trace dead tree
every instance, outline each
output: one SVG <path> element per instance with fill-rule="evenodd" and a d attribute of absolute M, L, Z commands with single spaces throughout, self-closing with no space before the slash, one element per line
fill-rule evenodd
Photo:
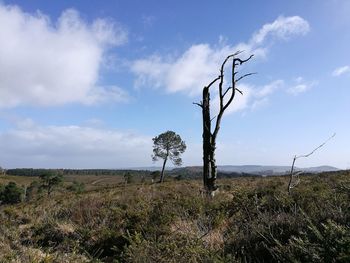
<path fill-rule="evenodd" d="M 301 171 L 295 171 L 295 163 L 297 159 L 302 158 L 306 158 L 313 154 L 315 152 L 320 148 L 322 147 L 330 140 L 334 137 L 335 137 L 336 133 L 335 133 L 325 141 L 324 142 L 309 153 L 304 155 L 298 155 L 300 156 L 295 155 L 293 159 L 291 168 L 289 181 L 288 186 L 288 193 L 291 194 L 291 190 L 295 187 L 300 183 L 299 174 L 303 172 Z"/>
<path fill-rule="evenodd" d="M 236 87 L 237 83 L 244 78 L 255 73 L 249 73 L 238 77 L 237 67 L 250 60 L 254 56 L 252 55 L 246 59 L 241 59 L 237 57 L 241 52 L 239 51 L 226 57 L 221 66 L 220 75 L 203 88 L 202 102 L 198 103 L 193 103 L 202 108 L 203 126 L 203 179 L 204 187 L 208 194 L 212 195 L 217 188 L 216 184 L 217 174 L 217 168 L 215 156 L 216 145 L 216 141 L 220 126 L 222 117 L 225 111 L 232 102 L 236 94 L 236 91 L 243 95 L 242 91 Z M 212 122 L 215 118 L 211 119 L 210 112 L 210 88 L 218 81 L 219 111 L 216 117 L 215 125 L 213 131 L 211 127 Z M 225 67 L 229 60 L 232 60 L 231 73 L 231 86 L 224 89 L 224 81 Z"/>

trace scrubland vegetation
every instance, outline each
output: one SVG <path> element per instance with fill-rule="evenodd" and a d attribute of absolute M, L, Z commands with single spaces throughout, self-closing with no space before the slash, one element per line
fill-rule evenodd
<path fill-rule="evenodd" d="M 287 194 L 287 177 L 247 178 L 223 179 L 219 181 L 219 191 L 213 199 L 202 193 L 202 180 L 169 180 L 162 184 L 151 184 L 149 180 L 135 180 L 128 183 L 121 177 L 114 177 L 115 184 L 89 188 L 96 180 L 87 179 L 85 183 L 81 181 L 73 183 L 71 178 L 64 178 L 64 183 L 48 196 L 45 192 L 35 191 L 31 197 L 16 204 L 0 204 L 0 262 L 350 262 L 350 171 L 342 171 L 301 177 L 302 183 L 292 191 L 292 195 Z M 27 177 L 10 177 L 12 181 L 17 181 L 17 185 L 29 185 L 31 181 L 38 181 L 34 176 L 29 182 Z M 1 176 L 0 181 L 3 190 L 8 181 L 10 176 Z"/>

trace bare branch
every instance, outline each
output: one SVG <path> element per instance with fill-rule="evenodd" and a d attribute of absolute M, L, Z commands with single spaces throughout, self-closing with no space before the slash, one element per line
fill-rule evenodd
<path fill-rule="evenodd" d="M 290 173 L 290 178 L 288 186 L 288 191 L 289 195 L 291 193 L 291 189 L 298 185 L 300 181 L 299 177 L 298 179 L 297 177 L 296 180 L 293 184 L 293 178 L 303 172 L 301 171 L 294 172 L 294 166 L 297 159 L 301 158 L 305 158 L 310 156 L 311 155 L 326 144 L 329 141 L 333 138 L 335 137 L 336 133 L 335 133 L 331 136 L 325 141 L 320 145 L 314 149 L 309 153 L 304 155 L 298 155 L 300 156 L 295 155 L 293 159 L 293 160 Z"/>
<path fill-rule="evenodd" d="M 240 89 L 236 88 L 234 89 L 237 90 L 242 96 L 243 94 L 243 93 Z"/>
<path fill-rule="evenodd" d="M 297 159 L 305 157 L 309 157 L 311 155 L 320 148 L 324 146 L 327 142 L 336 136 L 336 133 L 335 133 L 331 136 L 325 141 L 320 145 L 310 152 L 309 154 L 296 156 L 296 160 Z"/>
<path fill-rule="evenodd" d="M 232 87 L 228 87 L 224 93 L 223 96 L 224 98 L 225 96 L 230 89 L 232 89 Z M 240 89 L 236 88 L 234 89 L 237 91 L 242 95 L 243 95 L 243 93 Z"/>
<path fill-rule="evenodd" d="M 237 91 L 242 94 L 243 94 L 243 92 L 236 88 L 236 83 L 235 78 L 237 73 L 236 72 L 235 68 L 238 64 L 235 62 L 239 62 L 238 65 L 240 65 L 250 60 L 254 55 L 249 56 L 248 58 L 243 60 L 238 58 L 234 57 L 242 52 L 239 51 L 234 54 L 227 57 L 222 64 L 220 72 L 219 94 L 220 103 L 219 112 L 213 134 L 214 139 L 215 139 L 217 135 L 220 128 L 220 124 L 221 118 L 223 114 L 233 100 L 235 96 L 235 92 Z M 222 89 L 224 74 L 224 69 L 225 65 L 230 58 L 234 58 L 232 60 L 232 70 L 231 74 L 232 78 L 232 86 L 227 88 L 225 92 L 223 93 Z M 224 98 L 226 95 L 232 88 L 232 92 L 231 95 L 226 103 L 224 105 Z M 252 73 L 249 73 L 245 75 L 248 76 L 254 74 Z M 243 75 L 238 81 L 243 78 L 246 77 Z"/>
<path fill-rule="evenodd" d="M 232 87 L 228 87 L 224 93 L 223 96 L 224 97 L 231 88 L 232 90 Z"/>
<path fill-rule="evenodd" d="M 222 71 L 225 65 L 229 59 L 234 57 L 238 55 L 244 51 L 238 51 L 234 53 L 226 57 L 226 58 L 222 64 L 221 69 Z"/>
<path fill-rule="evenodd" d="M 235 64 L 237 60 L 239 63 L 239 65 L 241 65 L 246 62 L 250 60 L 254 55 L 252 54 L 251 56 L 244 60 L 240 59 L 241 58 L 236 58 L 235 57 L 234 62 Z"/>
<path fill-rule="evenodd" d="M 203 107 L 202 103 L 199 103 L 193 102 L 194 105 L 198 105 L 199 107 L 203 108 Z"/>
<path fill-rule="evenodd" d="M 222 92 L 222 87 L 224 79 L 224 69 L 225 65 L 230 58 L 233 58 L 240 53 L 241 53 L 241 51 L 237 51 L 237 52 L 226 57 L 226 58 L 223 62 L 220 69 L 220 78 L 219 89 L 220 107 L 220 111 L 222 110 L 223 106 L 223 98 L 224 96 Z"/>
<path fill-rule="evenodd" d="M 207 87 L 207 88 L 211 88 L 209 87 L 212 86 L 215 82 L 219 80 L 221 76 L 217 76 L 219 77 L 215 78 L 212 82 L 211 81 Z"/>
<path fill-rule="evenodd" d="M 222 93 L 222 89 L 224 74 L 224 69 L 225 65 L 230 58 L 233 58 L 243 52 L 244 51 L 238 51 L 234 53 L 226 57 L 226 58 L 223 62 L 221 66 L 220 73 L 220 82 L 219 86 L 220 104 L 220 108 L 224 107 L 223 106 L 222 99 L 224 95 Z M 235 76 L 234 69 L 232 73 L 232 77 L 234 80 L 234 74 Z M 226 91 L 225 93 L 227 93 Z M 234 59 L 233 60 L 234 62 Z"/>
<path fill-rule="evenodd" d="M 221 67 L 220 73 L 219 96 L 220 101 L 218 102 L 220 103 L 219 112 L 217 117 L 215 126 L 214 131 L 212 135 L 213 139 L 211 140 L 215 141 L 219 130 L 220 128 L 220 124 L 222 116 L 224 112 L 227 107 L 232 101 L 235 94 L 235 81 L 234 83 L 235 76 L 234 74 L 235 70 L 234 55 L 231 55 L 226 58 Z M 224 68 L 225 64 L 228 60 L 228 59 L 232 57 L 233 57 L 232 66 L 232 92 L 230 98 L 226 104 L 224 106 L 224 97 L 230 89 L 230 88 L 227 89 L 223 95 L 222 88 L 222 87 L 224 79 Z M 239 52 L 234 53 L 239 55 Z"/>
<path fill-rule="evenodd" d="M 225 96 L 228 92 L 231 88 L 232 90 L 232 87 L 228 87 L 224 93 L 223 93 L 222 97 L 226 97 Z M 240 89 L 236 88 L 234 89 L 237 91 L 242 95 L 243 95 L 243 93 Z M 255 74 L 257 73 L 249 73 L 251 74 L 246 74 L 244 77 Z M 236 82 L 239 80 L 235 81 Z"/>
<path fill-rule="evenodd" d="M 235 83 L 236 85 L 235 80 L 235 65 L 236 67 L 235 59 L 233 59 L 232 64 L 232 70 L 231 74 L 232 80 L 232 92 L 230 97 L 226 104 L 222 107 L 222 112 L 221 116 L 223 114 L 226 109 L 231 103 L 232 102 L 234 97 L 235 97 L 235 92 L 236 90 Z"/>
<path fill-rule="evenodd" d="M 217 116 L 215 116 L 209 121 L 213 121 Z"/>
<path fill-rule="evenodd" d="M 257 74 L 257 72 L 253 72 L 253 73 L 244 74 L 244 75 L 240 77 L 236 80 L 235 79 L 235 83 L 239 82 L 239 81 L 248 76 L 252 75 Z"/>
<path fill-rule="evenodd" d="M 235 76 L 237 72 L 235 71 L 235 67 L 238 65 L 240 65 L 250 60 L 254 55 L 252 55 L 247 58 L 248 59 L 243 60 L 238 58 L 234 58 L 232 64 L 232 91 L 231 96 L 228 101 L 222 108 L 223 111 L 225 111 L 231 103 L 233 100 L 235 96 L 235 92 L 236 90 L 242 94 L 243 94 L 243 92 L 236 88 L 236 83 L 243 78 L 251 75 L 255 73 L 249 73 L 242 76 L 237 80 L 235 80 Z M 238 63 L 240 64 L 236 64 L 236 61 L 240 62 Z"/>
<path fill-rule="evenodd" d="M 234 57 L 244 52 L 244 50 L 238 50 L 240 51 L 236 51 L 234 54 L 230 55 Z"/>

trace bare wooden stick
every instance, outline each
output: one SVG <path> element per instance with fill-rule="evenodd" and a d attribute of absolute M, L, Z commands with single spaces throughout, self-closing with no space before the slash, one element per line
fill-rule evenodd
<path fill-rule="evenodd" d="M 203 107 L 202 103 L 193 102 L 193 104 L 198 106 L 202 108 L 203 108 Z"/>
<path fill-rule="evenodd" d="M 245 74 L 240 77 L 235 81 L 236 83 L 243 79 L 244 78 L 251 75 L 258 74 L 256 72 L 252 72 L 252 73 Z"/>
<path fill-rule="evenodd" d="M 299 184 L 300 180 L 298 177 L 297 180 L 293 182 L 293 177 L 294 179 L 296 175 L 297 176 L 302 172 L 300 171 L 295 172 L 294 169 L 295 163 L 297 159 L 302 158 L 306 158 L 313 154 L 315 152 L 322 147 L 329 141 L 333 138 L 335 137 L 336 133 L 335 133 L 331 136 L 325 141 L 320 145 L 314 149 L 309 153 L 308 154 L 300 155 L 299 156 L 295 155 L 293 159 L 290 173 L 290 177 L 288 185 L 288 193 L 291 194 L 291 189 L 295 187 Z"/>

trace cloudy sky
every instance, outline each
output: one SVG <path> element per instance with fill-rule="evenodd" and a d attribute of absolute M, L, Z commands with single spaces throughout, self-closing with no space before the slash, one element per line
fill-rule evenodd
<path fill-rule="evenodd" d="M 238 94 L 223 119 L 218 141 L 217 160 L 219 165 L 232 164 L 290 165 L 294 154 L 306 154 L 336 132 L 336 136 L 315 154 L 304 160 L 298 160 L 298 166 L 332 165 L 341 168 L 350 168 L 350 52 L 350 0 L 245 1 L 155 1 L 120 0 L 116 1 L 19 1 L 1 0 L 0 8 L 0 167 L 100 168 L 119 168 L 158 165 L 152 163 L 152 137 L 170 129 L 181 135 L 188 147 L 183 157 L 184 165 L 201 165 L 201 109 L 191 103 L 200 101 L 202 88 L 218 75 L 219 66 L 226 56 L 238 50 L 243 51 L 242 59 L 254 53 L 255 57 L 240 69 L 240 73 L 257 72 L 240 83 L 243 96 Z M 216 94 L 213 90 L 212 97 L 214 104 Z"/>

